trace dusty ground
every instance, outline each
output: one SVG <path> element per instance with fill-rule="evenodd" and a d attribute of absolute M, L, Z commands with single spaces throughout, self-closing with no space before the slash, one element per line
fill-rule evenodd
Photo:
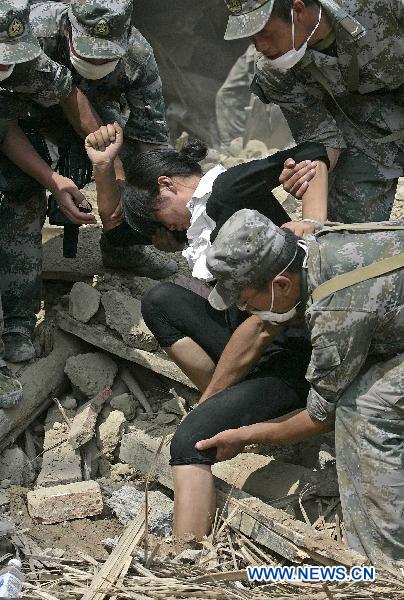
<path fill-rule="evenodd" d="M 29 536 L 42 548 L 57 548 L 65 550 L 64 558 L 71 559 L 77 559 L 79 551 L 98 560 L 105 560 L 109 554 L 101 541 L 108 538 L 114 538 L 122 533 L 123 527 L 116 519 L 109 515 L 99 517 L 80 519 L 54 525 L 42 525 L 33 521 L 28 513 L 26 503 L 26 495 L 27 491 L 25 488 L 13 487 L 11 490 L 10 515 L 17 526 L 28 531 Z"/>

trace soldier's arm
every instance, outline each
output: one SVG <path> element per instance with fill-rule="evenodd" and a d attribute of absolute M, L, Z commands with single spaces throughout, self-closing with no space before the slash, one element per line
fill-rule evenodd
<path fill-rule="evenodd" d="M 90 134 L 98 130 L 102 125 L 102 120 L 84 93 L 74 85 L 69 95 L 65 98 L 60 100 L 60 104 L 66 117 L 78 135 L 84 139 Z M 117 180 L 125 180 L 125 176 L 123 166 L 121 160 L 117 157 L 114 164 L 115 175 Z"/>
<path fill-rule="evenodd" d="M 206 450 L 210 448 L 217 448 L 216 461 L 229 460 L 241 452 L 244 446 L 256 443 L 264 444 L 269 443 L 281 444 L 284 443 L 295 443 L 303 441 L 330 429 L 327 425 L 311 417 L 307 410 L 298 410 L 268 422 L 254 424 L 249 426 L 245 426 L 235 429 L 226 430 L 209 439 L 198 441 L 195 446 L 199 450 Z"/>
<path fill-rule="evenodd" d="M 311 385 L 308 397 L 307 408 L 310 415 L 313 419 L 324 422 L 332 423 L 335 415 L 336 404 L 343 393 L 355 379 L 366 360 L 376 324 L 376 318 L 373 313 L 364 311 L 357 311 L 353 309 L 321 310 L 321 309 L 309 311 L 309 327 L 313 349 L 306 376 Z"/>
<path fill-rule="evenodd" d="M 293 161 L 289 161 L 289 168 L 285 169 L 281 176 L 281 182 L 285 190 L 299 198 L 303 198 L 303 218 L 311 219 L 323 223 L 327 216 L 328 186 L 328 173 L 336 166 L 341 150 L 347 147 L 343 136 L 335 120 L 322 101 L 322 94 L 318 94 L 316 89 L 311 90 L 290 73 L 282 74 L 266 71 L 264 66 L 258 78 L 256 78 L 252 87 L 252 91 L 267 101 L 271 101 L 279 105 L 286 119 L 297 144 L 309 141 L 321 143 L 326 147 L 330 162 L 329 171 L 323 163 L 318 163 L 315 173 L 310 174 L 313 178 L 308 186 L 309 177 L 304 171 L 304 165 L 295 165 Z M 303 175 L 298 171 L 303 168 Z"/>
<path fill-rule="evenodd" d="M 134 153 L 147 151 L 157 147 L 166 146 L 168 142 L 168 135 L 165 112 L 165 107 L 162 89 L 162 84 L 152 48 L 136 28 L 132 27 L 129 42 L 130 51 L 127 59 L 131 64 L 131 71 L 135 73 L 125 94 L 130 112 L 125 128 L 125 144 L 130 144 L 130 148 Z"/>
<path fill-rule="evenodd" d="M 2 152 L 15 164 L 23 171 L 40 183 L 44 188 L 49 190 L 54 196 L 61 209 L 72 222 L 76 224 L 88 224 L 96 222 L 94 215 L 82 213 L 78 210 L 77 205 L 87 206 L 88 204 L 86 199 L 71 180 L 58 174 L 42 159 L 18 125 L 17 121 L 10 121 L 1 146 Z"/>
<path fill-rule="evenodd" d="M 262 321 L 259 317 L 251 316 L 240 325 L 235 331 L 224 349 L 208 386 L 198 402 L 201 403 L 206 400 L 211 396 L 237 383 L 247 375 L 259 360 L 268 344 L 283 331 L 284 327 L 270 326 Z"/>

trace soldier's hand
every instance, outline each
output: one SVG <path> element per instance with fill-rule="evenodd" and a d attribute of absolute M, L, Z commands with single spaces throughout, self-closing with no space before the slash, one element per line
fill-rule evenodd
<path fill-rule="evenodd" d="M 184 245 L 183 243 L 178 241 L 172 233 L 166 229 L 162 227 L 162 228 L 157 229 L 155 233 L 152 237 L 152 242 L 155 247 L 159 250 L 166 252 L 175 252 L 183 249 Z"/>
<path fill-rule="evenodd" d="M 88 135 L 85 140 L 85 147 L 89 158 L 94 165 L 110 165 L 116 158 L 122 146 L 123 140 L 123 130 L 116 122 L 113 124 L 109 124 L 101 127 L 96 131 Z"/>
<path fill-rule="evenodd" d="M 94 214 L 80 212 L 78 207 L 89 208 L 89 204 L 85 197 L 71 180 L 56 173 L 55 172 L 50 189 L 60 209 L 63 213 L 72 223 L 77 225 L 92 224 L 97 223 Z"/>
<path fill-rule="evenodd" d="M 291 230 L 297 237 L 302 238 L 313 233 L 316 229 L 315 224 L 309 222 L 301 221 L 292 221 L 282 225 L 282 228 L 287 228 Z"/>
<path fill-rule="evenodd" d="M 285 161 L 283 170 L 279 178 L 279 181 L 282 185 L 284 190 L 300 200 L 309 187 L 309 182 L 312 180 L 316 173 L 317 161 L 306 160 L 296 164 L 292 158 L 290 158 Z"/>
<path fill-rule="evenodd" d="M 245 444 L 242 437 L 242 428 L 238 429 L 232 429 L 226 430 L 208 439 L 202 440 L 195 444 L 196 449 L 201 451 L 216 447 L 217 451 L 215 462 L 229 460 L 236 456 L 244 450 Z"/>

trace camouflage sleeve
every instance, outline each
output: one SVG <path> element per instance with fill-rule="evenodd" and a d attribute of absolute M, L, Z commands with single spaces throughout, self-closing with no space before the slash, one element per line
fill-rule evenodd
<path fill-rule="evenodd" d="M 52 60 L 42 53 L 36 63 L 35 68 L 32 74 L 33 82 L 32 86 L 33 90 L 30 95 L 31 99 L 42 106 L 47 107 L 57 104 L 71 93 L 73 85 L 71 73 L 67 68 Z"/>
<path fill-rule="evenodd" d="M 130 113 L 125 128 L 125 136 L 130 139 L 155 144 L 168 144 L 168 136 L 164 101 L 162 89 L 162 84 L 152 48 L 138 30 L 132 28 L 129 44 L 130 48 L 126 69 L 131 82 L 130 88 L 125 94 Z"/>
<path fill-rule="evenodd" d="M 286 119 L 297 144 L 305 142 L 319 142 L 328 147 L 342 149 L 347 147 L 344 138 L 335 120 L 324 104 L 322 91 L 313 86 L 309 88 L 299 81 L 293 73 L 289 71 L 285 73 L 265 68 L 265 59 L 261 58 L 257 65 L 257 74 L 250 90 L 262 100 L 261 93 L 267 101 L 279 105 Z"/>
<path fill-rule="evenodd" d="M 333 422 L 335 413 L 336 405 L 340 396 L 353 381 L 359 372 L 367 357 L 375 325 L 375 315 L 365 311 L 341 310 L 315 310 L 309 313 L 309 327 L 313 349 L 310 363 L 307 370 L 306 377 L 311 386 L 308 397 L 307 410 L 315 420 Z"/>
<path fill-rule="evenodd" d="M 251 60 L 249 48 L 236 62 L 231 69 L 225 81 L 218 91 L 216 97 L 216 111 L 217 123 L 222 143 L 228 144 L 235 138 L 243 136 L 248 118 L 248 113 L 245 108 L 250 105 L 251 93 L 249 87 L 254 74 L 254 62 Z"/>
<path fill-rule="evenodd" d="M 26 118 L 29 114 L 31 106 L 31 102 L 30 99 L 23 95 L 4 90 L 1 90 L 0 95 L 0 114 L 2 119 L 8 120 L 16 120 Z"/>

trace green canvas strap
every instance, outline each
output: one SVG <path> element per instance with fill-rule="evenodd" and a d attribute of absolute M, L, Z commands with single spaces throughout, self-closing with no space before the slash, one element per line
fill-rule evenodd
<path fill-rule="evenodd" d="M 317 302 L 336 292 L 354 285 L 404 267 L 404 252 L 400 254 L 378 261 L 368 266 L 357 269 L 337 276 L 322 284 L 315 289 L 311 295 L 313 302 Z"/>
<path fill-rule="evenodd" d="M 339 231 L 388 231 L 395 230 L 397 231 L 404 230 L 404 225 L 391 225 L 372 223 L 354 223 L 352 224 L 344 224 L 333 226 L 324 226 L 316 235 L 317 237 L 323 233 Z"/>
<path fill-rule="evenodd" d="M 365 137 L 375 143 L 379 143 L 384 144 L 404 139 L 404 129 L 398 130 L 386 136 L 380 137 L 371 136 L 365 132 L 363 128 L 354 122 L 345 112 L 337 101 L 327 80 L 316 65 L 313 62 L 304 67 L 310 72 L 313 77 L 325 90 L 330 96 L 339 110 L 348 122 Z M 359 71 L 357 61 L 355 67 L 355 55 L 351 61 L 348 85 L 351 91 L 356 90 L 359 83 Z"/>

